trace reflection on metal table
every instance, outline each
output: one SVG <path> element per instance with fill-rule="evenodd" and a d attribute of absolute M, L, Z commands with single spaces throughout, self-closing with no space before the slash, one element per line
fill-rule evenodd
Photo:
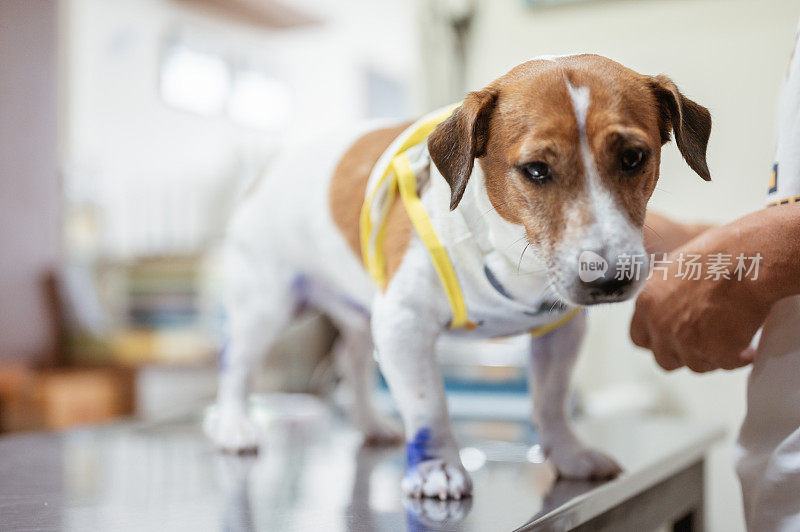
<path fill-rule="evenodd" d="M 455 423 L 465 465 L 471 472 L 475 487 L 473 497 L 459 501 L 403 500 L 399 486 L 404 467 L 402 448 L 373 449 L 361 447 L 359 434 L 328 407 L 319 407 L 326 415 L 274 418 L 263 437 L 262 450 L 257 456 L 218 455 L 202 434 L 198 417 L 163 423 L 125 423 L 107 427 L 0 437 L 0 527 L 4 530 L 307 530 L 311 531 L 424 530 L 645 530 L 671 524 L 677 530 L 701 530 L 703 517 L 703 466 L 706 453 L 721 436 L 721 430 L 681 419 L 658 417 L 613 419 L 595 423 L 578 423 L 578 431 L 587 441 L 615 456 L 627 470 L 621 478 L 608 482 L 556 481 L 535 443 L 535 430 L 518 423 L 464 421 Z"/>

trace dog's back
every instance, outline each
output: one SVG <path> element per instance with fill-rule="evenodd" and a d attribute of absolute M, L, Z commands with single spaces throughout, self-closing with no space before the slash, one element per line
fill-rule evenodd
<path fill-rule="evenodd" d="M 226 250 L 228 256 L 247 253 L 251 262 L 268 263 L 271 269 L 275 263 L 330 289 L 356 298 L 359 303 L 368 307 L 372 292 L 372 286 L 361 263 L 359 236 L 359 217 L 370 172 L 382 153 L 408 124 L 385 127 L 373 124 L 365 124 L 346 131 L 331 132 L 296 144 L 280 153 L 264 176 L 245 195 L 234 213 L 228 228 Z M 411 225 L 401 206 L 396 205 L 387 223 L 386 255 L 390 274 L 398 266 L 411 234 Z M 226 277 L 238 276 L 238 271 L 229 272 Z"/>

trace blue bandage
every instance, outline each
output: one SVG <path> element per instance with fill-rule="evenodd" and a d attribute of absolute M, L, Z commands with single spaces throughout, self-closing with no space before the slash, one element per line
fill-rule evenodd
<path fill-rule="evenodd" d="M 427 451 L 430 443 L 431 433 L 431 429 L 426 427 L 419 430 L 411 441 L 407 442 L 406 447 L 406 453 L 407 469 L 411 469 L 421 462 L 434 458 L 428 454 Z"/>

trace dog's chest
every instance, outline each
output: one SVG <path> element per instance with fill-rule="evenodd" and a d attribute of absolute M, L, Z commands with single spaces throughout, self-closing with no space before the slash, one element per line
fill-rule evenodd
<path fill-rule="evenodd" d="M 448 249 L 457 259 L 455 266 L 466 302 L 469 318 L 476 326 L 473 332 L 486 337 L 493 337 L 524 333 L 550 323 L 562 317 L 568 310 L 550 290 L 545 278 L 536 274 L 531 274 L 525 279 L 523 273 L 517 274 L 512 265 L 508 264 L 504 257 L 491 254 L 485 256 L 475 245 L 464 244 L 452 246 Z"/>
<path fill-rule="evenodd" d="M 524 333 L 555 321 L 569 311 L 550 288 L 543 269 L 531 267 L 531 261 L 524 260 L 525 244 L 516 233 L 491 239 L 485 234 L 486 210 L 470 194 L 474 191 L 467 190 L 461 209 L 451 212 L 447 206 L 447 190 L 432 184 L 431 189 L 424 199 L 427 208 L 433 213 L 432 220 L 439 236 L 453 264 L 466 305 L 469 320 L 477 326 L 470 332 L 481 336 L 492 337 Z M 479 176 L 470 186 L 477 187 L 482 184 Z M 497 240 L 508 240 L 502 244 Z"/>

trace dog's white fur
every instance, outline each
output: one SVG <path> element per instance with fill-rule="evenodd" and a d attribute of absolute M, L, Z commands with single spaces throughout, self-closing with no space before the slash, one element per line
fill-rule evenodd
<path fill-rule="evenodd" d="M 339 158 L 356 136 L 336 136 L 284 156 L 254 193 L 243 202 L 230 223 L 226 253 L 227 307 L 231 339 L 222 364 L 216 417 L 206 419 L 206 430 L 218 447 L 232 452 L 256 447 L 258 433 L 247 416 L 247 380 L 253 368 L 291 318 L 299 297 L 294 286 L 299 273 L 306 280 L 302 297 L 330 316 L 342 332 L 337 350 L 345 359 L 345 377 L 356 393 L 354 420 L 370 439 L 389 439 L 393 429 L 377 415 L 370 402 L 373 348 L 403 418 L 407 442 L 427 429 L 423 461 L 412 465 L 403 481 L 403 490 L 410 495 L 458 498 L 471 492 L 471 482 L 459 459 L 459 450 L 450 427 L 442 380 L 434 355 L 437 339 L 444 334 L 520 334 L 542 324 L 542 318 L 513 312 L 513 306 L 502 309 L 500 322 L 496 311 L 486 316 L 489 325 L 472 333 L 447 330 L 451 311 L 426 249 L 414 235 L 401 264 L 385 291 L 376 291 L 357 257 L 351 252 L 332 219 L 328 203 L 329 182 Z M 541 444 L 558 471 L 565 476 L 583 478 L 612 476 L 621 470 L 611 458 L 584 445 L 571 430 L 565 413 L 571 372 L 584 333 L 585 319 L 583 312 L 565 326 L 531 341 L 531 388 L 534 393 L 534 417 L 541 433 Z M 594 229 L 563 243 L 562 256 L 575 267 L 577 254 L 593 242 L 609 242 L 620 248 L 604 255 L 641 250 L 641 236 L 603 191 L 599 179 L 592 186 L 597 198 Z M 515 266 L 525 244 L 523 228 L 507 222 L 492 209 L 484 189 L 480 166 L 476 164 L 467 190 L 476 200 L 459 206 L 486 220 L 487 240 Z M 545 265 L 533 254 L 524 255 L 518 267 L 529 275 L 518 275 L 515 268 L 497 268 L 495 275 L 506 290 L 521 301 L 533 294 L 556 298 L 545 274 Z M 589 92 L 577 87 L 571 90 L 579 120 L 589 101 Z M 436 206 L 431 194 L 424 195 L 425 206 L 443 214 L 448 206 Z M 483 319 L 467 297 L 471 320 Z M 592 168 L 591 152 L 584 149 L 586 168 Z M 431 179 L 444 180 L 431 164 Z"/>

